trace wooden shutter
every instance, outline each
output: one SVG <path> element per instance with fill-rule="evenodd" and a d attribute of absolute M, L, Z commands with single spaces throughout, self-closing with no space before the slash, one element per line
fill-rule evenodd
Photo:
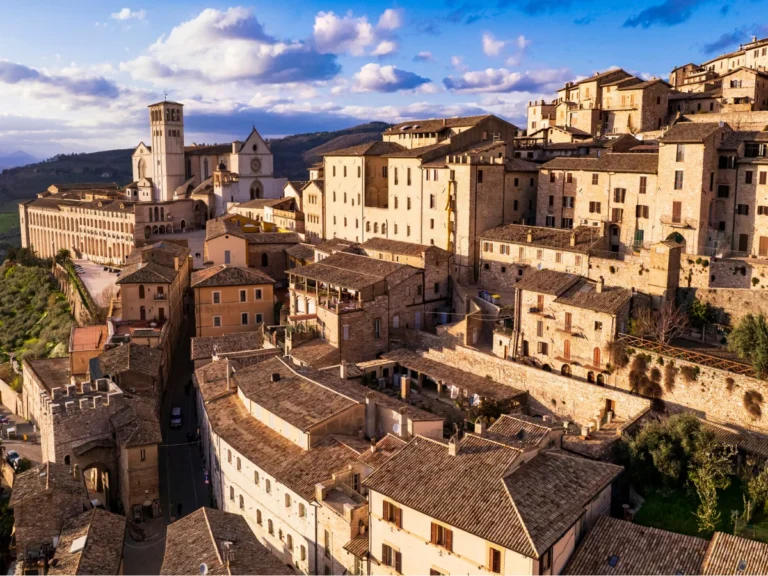
<path fill-rule="evenodd" d="M 386 565 L 390 565 L 391 563 L 391 550 L 389 546 L 385 544 L 382 544 L 382 562 Z"/>
<path fill-rule="evenodd" d="M 395 556 L 395 569 L 398 573 L 402 573 L 402 555 L 400 551 L 394 552 Z"/>
<path fill-rule="evenodd" d="M 394 511 L 394 521 L 395 525 L 399 528 L 402 528 L 402 512 L 401 508 L 394 506 L 393 505 Z"/>
<path fill-rule="evenodd" d="M 768 256 L 768 237 L 762 236 L 761 236 L 759 240 L 759 256 L 763 257 Z"/>
<path fill-rule="evenodd" d="M 673 217 L 673 222 L 679 223 L 681 221 L 682 203 L 680 202 L 673 202 L 673 212 L 672 219 Z"/>
<path fill-rule="evenodd" d="M 452 551 L 452 530 L 449 529 L 445 529 L 445 547 L 448 551 Z"/>
<path fill-rule="evenodd" d="M 391 520 L 390 519 L 390 503 L 387 501 L 383 501 L 383 514 L 382 512 L 383 518 L 387 521 Z"/>
<path fill-rule="evenodd" d="M 431 522 L 431 543 L 433 544 L 437 544 L 438 542 L 438 525 L 433 522 L 432 524 Z"/>

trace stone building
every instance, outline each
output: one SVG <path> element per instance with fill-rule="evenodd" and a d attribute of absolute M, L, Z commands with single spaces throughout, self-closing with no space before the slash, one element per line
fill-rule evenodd
<path fill-rule="evenodd" d="M 543 369 L 585 379 L 590 382 L 603 382 L 610 359 L 610 345 L 620 333 L 625 333 L 628 328 L 632 292 L 626 288 L 605 286 L 603 279 L 594 282 L 573 274 L 544 269 L 529 274 L 517 283 L 515 289 L 514 331 L 508 343 L 502 342 L 500 349 L 494 341 L 494 352 L 503 358 L 515 357 L 532 360 Z M 502 340 L 501 335 L 494 334 L 494 340 Z"/>
<path fill-rule="evenodd" d="M 578 542 L 600 515 L 610 511 L 612 483 L 623 469 L 614 465 L 587 460 L 556 450 L 543 450 L 541 431 L 494 425 L 486 432 L 465 434 L 461 440 L 456 433 L 449 443 L 417 437 L 375 470 L 363 483 L 369 492 L 371 574 L 416 574 L 437 573 L 560 574 Z M 458 502 L 468 502 L 468 507 L 458 506 Z"/>
<path fill-rule="evenodd" d="M 16 476 L 8 505 L 13 511 L 17 557 L 31 560 L 39 555 L 45 556 L 55 548 L 64 525 L 68 520 L 77 516 L 90 507 L 86 485 L 81 475 L 71 470 L 69 465 L 48 461 Z"/>
<path fill-rule="evenodd" d="M 43 404 L 40 425 L 41 448 L 43 460 L 67 466 L 85 478 L 90 499 L 98 500 L 108 508 L 145 517 L 158 515 L 160 511 L 157 460 L 158 447 L 162 440 L 154 402 L 141 398 L 129 398 L 112 382 L 106 379 L 69 385 L 65 388 L 55 388 L 41 398 Z"/>
<path fill-rule="evenodd" d="M 69 347 L 69 358 L 70 362 L 69 371 L 74 376 L 85 378 L 88 373 L 90 360 L 98 356 L 102 353 L 109 338 L 109 330 L 107 325 L 85 326 L 73 326 L 70 332 Z"/>
<path fill-rule="evenodd" d="M 107 377 L 120 387 L 123 391 L 142 396 L 157 404 L 159 410 L 162 394 L 168 373 L 168 367 L 164 362 L 163 353 L 161 349 L 149 346 L 141 345 L 132 341 L 124 344 L 114 345 L 100 354 L 95 366 L 91 365 L 89 372 L 91 380 Z"/>
<path fill-rule="evenodd" d="M 221 264 L 197 271 L 192 274 L 191 285 L 194 295 L 196 336 L 216 336 L 236 332 L 260 330 L 264 324 L 275 325 L 275 302 L 273 293 L 274 279 L 262 272 L 256 269 Z"/>
<path fill-rule="evenodd" d="M 159 574 L 166 575 L 191 574 L 199 573 L 204 565 L 207 574 L 219 574 L 286 575 L 295 573 L 259 542 L 241 515 L 210 508 L 203 507 L 168 526 L 163 562 Z"/>
<path fill-rule="evenodd" d="M 22 416 L 31 423 L 39 426 L 43 409 L 44 399 L 46 395 L 50 396 L 54 388 L 64 389 L 73 383 L 69 358 L 49 358 L 32 360 L 24 358 L 22 362 L 22 403 L 23 409 Z"/>
<path fill-rule="evenodd" d="M 126 517 L 95 507 L 71 519 L 63 526 L 55 553 L 49 564 L 48 575 L 116 575 L 123 574 L 123 550 L 127 524 Z"/>

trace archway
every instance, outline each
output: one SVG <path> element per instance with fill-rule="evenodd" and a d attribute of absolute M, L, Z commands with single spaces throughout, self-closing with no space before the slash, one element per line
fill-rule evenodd
<path fill-rule="evenodd" d="M 153 226 L 152 231 L 153 234 L 157 234 L 158 232 L 158 226 L 154 225 L 156 226 Z"/>
<path fill-rule="evenodd" d="M 263 198 L 263 190 L 260 182 L 256 181 L 251 184 L 250 190 L 250 200 Z"/>
<path fill-rule="evenodd" d="M 144 237 L 145 239 L 149 239 L 152 231 L 150 226 L 146 225 L 144 231 Z"/>
<path fill-rule="evenodd" d="M 572 375 L 572 373 L 570 365 L 566 364 L 564 364 L 561 368 L 561 375 L 565 376 L 570 378 Z"/>
<path fill-rule="evenodd" d="M 111 474 L 109 468 L 104 464 L 100 462 L 96 462 L 88 465 L 82 469 L 82 473 L 88 493 L 88 497 L 91 502 L 98 501 L 105 509 L 109 510 L 113 509 L 113 499 L 118 495 L 111 484 Z"/>
<path fill-rule="evenodd" d="M 158 230 L 159 234 L 164 234 L 165 232 L 165 226 L 161 225 Z"/>
<path fill-rule="evenodd" d="M 183 232 L 185 232 L 186 228 L 186 223 L 184 219 L 182 219 L 180 225 L 182 233 Z"/>
<path fill-rule="evenodd" d="M 678 232 L 674 232 L 669 234 L 665 240 L 673 242 L 680 244 L 684 247 L 686 243 L 685 237 Z"/>
<path fill-rule="evenodd" d="M 544 364 L 541 369 L 547 372 L 552 372 L 552 368 L 548 364 Z"/>
<path fill-rule="evenodd" d="M 605 384 L 605 379 L 603 374 L 598 374 L 596 383 L 600 386 L 604 386 Z"/>
<path fill-rule="evenodd" d="M 595 381 L 595 377 L 594 372 L 590 371 L 589 371 L 587 375 L 587 381 L 590 383 L 594 383 Z"/>

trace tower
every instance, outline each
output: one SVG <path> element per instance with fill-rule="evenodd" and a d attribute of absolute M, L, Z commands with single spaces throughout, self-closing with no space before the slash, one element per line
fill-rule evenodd
<path fill-rule="evenodd" d="M 172 201 L 175 190 L 184 183 L 185 179 L 183 106 L 183 104 L 168 101 L 164 101 L 149 106 L 151 133 L 151 153 L 153 169 L 153 201 Z"/>

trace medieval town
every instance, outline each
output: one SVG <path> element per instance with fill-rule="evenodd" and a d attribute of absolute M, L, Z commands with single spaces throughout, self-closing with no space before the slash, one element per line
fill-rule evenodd
<path fill-rule="evenodd" d="M 616 66 L 567 82 L 547 99 L 527 102 L 527 124 L 518 126 L 494 114 L 414 119 L 388 124 L 375 139 L 322 150 L 299 181 L 279 174 L 273 140 L 245 122 L 240 141 L 195 145 L 185 138 L 185 102 L 166 98 L 146 107 L 144 140 L 130 154 L 132 181 L 50 182 L 18 205 L 20 247 L 8 254 L 2 271 L 7 280 L 34 266 L 53 284 L 47 315 L 58 300 L 71 317 L 60 353 L 12 354 L 0 380 L 2 411 L 2 568 L 13 574 L 552 574 L 768 574 L 768 266 L 768 39 L 754 36 L 733 52 L 676 67 L 665 77 L 645 78 Z"/>

